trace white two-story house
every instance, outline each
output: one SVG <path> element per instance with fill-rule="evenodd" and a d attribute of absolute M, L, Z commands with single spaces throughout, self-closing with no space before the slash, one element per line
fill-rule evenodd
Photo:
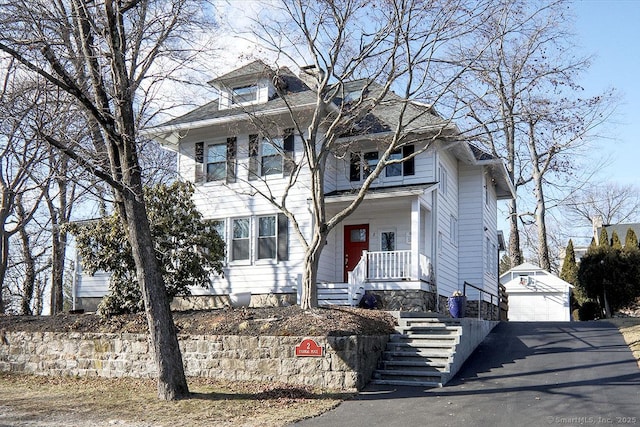
<path fill-rule="evenodd" d="M 214 307 L 226 304 L 228 294 L 251 292 L 251 305 L 295 304 L 299 295 L 303 270 L 304 247 L 299 236 L 310 238 L 312 223 L 309 176 L 300 135 L 294 130 L 293 115 L 300 126 L 315 110 L 316 94 L 305 82 L 304 74 L 297 76 L 286 69 L 274 70 L 258 60 L 215 79 L 210 83 L 218 90 L 219 98 L 182 116 L 149 130 L 148 134 L 168 149 L 176 152 L 179 177 L 195 184 L 195 201 L 205 218 L 213 220 L 226 245 L 225 274 L 212 276 L 210 283 L 191 290 L 194 296 L 180 302 L 193 307 Z M 321 300 L 324 289 L 365 290 L 375 294 L 387 310 L 446 311 L 442 301 L 467 282 L 493 295 L 498 295 L 498 259 L 497 200 L 513 197 L 513 189 L 502 162 L 463 140 L 449 137 L 444 141 L 434 141 L 425 151 L 419 136 L 421 127 L 425 132 L 444 121 L 424 104 L 401 102 L 419 118 L 415 125 L 416 142 L 391 155 L 400 157 L 420 153 L 405 162 L 386 166 L 357 210 L 330 233 L 321 257 L 318 273 Z M 389 93 L 388 100 L 366 116 L 367 126 L 345 137 L 347 151 L 333 154 L 328 160 L 324 175 L 326 209 L 328 216 L 344 208 L 377 162 L 382 149 L 378 136 L 394 127 L 396 95 Z M 288 219 L 268 198 L 279 199 L 286 188 L 286 205 L 300 227 L 296 230 Z M 356 81 L 346 85 L 345 96 L 360 97 L 364 82 Z"/>

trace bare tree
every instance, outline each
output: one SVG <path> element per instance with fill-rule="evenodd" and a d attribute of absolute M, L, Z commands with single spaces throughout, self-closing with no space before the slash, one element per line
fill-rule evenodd
<path fill-rule="evenodd" d="M 4 312 L 3 290 L 9 262 L 11 237 L 25 228 L 35 213 L 42 197 L 42 192 L 38 181 L 34 180 L 34 169 L 44 155 L 44 145 L 31 129 L 31 120 L 37 104 L 42 101 L 42 91 L 16 77 L 15 69 L 10 62 L 7 67 L 0 97 L 0 292 L 0 313 Z"/>
<path fill-rule="evenodd" d="M 514 266 L 522 263 L 524 259 L 520 237 L 520 221 L 528 222 L 527 216 L 531 215 L 536 226 L 539 262 L 543 268 L 550 269 L 545 218 L 547 211 L 545 192 L 550 190 L 552 173 L 566 181 L 576 166 L 575 153 L 587 143 L 590 132 L 610 114 L 610 93 L 587 99 L 580 99 L 574 95 L 582 89 L 576 84 L 577 76 L 589 66 L 588 59 L 574 56 L 571 36 L 567 31 L 566 4 L 565 0 L 555 0 L 541 4 L 522 1 L 504 1 L 487 20 L 482 35 L 497 40 L 482 56 L 466 79 L 456 89 L 457 100 L 466 106 L 468 120 L 466 126 L 469 136 L 477 139 L 495 155 L 504 159 L 510 176 L 514 183 L 518 196 L 509 203 L 508 218 L 510 226 L 509 255 Z M 529 202 L 523 190 L 533 184 L 533 209 L 526 208 Z"/>
<path fill-rule="evenodd" d="M 249 180 L 253 193 L 261 194 L 288 217 L 305 251 L 300 306 L 305 309 L 317 306 L 317 278 L 319 261 L 329 233 L 358 208 L 375 180 L 386 167 L 404 162 L 429 149 L 435 143 L 457 138 L 456 128 L 452 121 L 455 110 L 439 116 L 433 108 L 481 53 L 482 49 L 469 57 L 452 60 L 446 48 L 449 44 L 471 43 L 474 32 L 490 12 L 492 1 L 439 0 L 396 0 L 385 2 L 358 0 L 324 0 L 312 2 L 300 0 L 286 1 L 272 14 L 273 19 L 259 19 L 253 33 L 267 50 L 286 64 L 295 64 L 307 73 L 306 82 L 313 92 L 314 104 L 308 111 L 299 111 L 294 95 L 280 88 L 278 94 L 285 102 L 289 111 L 287 119 L 292 123 L 293 133 L 301 139 L 305 158 L 287 162 L 291 170 L 286 188 L 270 188 L 268 180 Z M 381 152 L 359 188 L 354 188 L 352 199 L 336 212 L 329 212 L 325 200 L 325 173 L 332 159 L 343 158 L 358 150 L 358 137 L 366 134 Z M 303 226 L 287 207 L 287 200 L 292 190 L 302 179 L 309 190 L 312 229 L 310 235 L 304 235 Z M 267 135 L 278 126 L 261 115 L 247 111 L 258 128 Z M 351 82 L 360 78 L 357 91 Z M 379 121 L 376 115 L 385 116 Z M 413 146 L 413 151 L 403 149 Z"/>
<path fill-rule="evenodd" d="M 0 50 L 13 57 L 31 72 L 39 75 L 73 98 L 75 110 L 85 118 L 93 145 L 92 151 L 46 126 L 37 130 L 46 141 L 110 186 L 132 248 L 145 305 L 151 341 L 155 354 L 158 373 L 158 394 L 161 399 L 169 400 L 187 396 L 188 390 L 175 328 L 154 252 L 142 188 L 142 173 L 139 160 L 138 129 L 143 118 L 140 112 L 150 107 L 144 97 L 152 92 L 151 85 L 189 60 L 191 38 L 198 34 L 207 11 L 207 4 L 194 1 L 132 1 L 110 0 L 95 3 L 77 0 L 53 2 L 25 1 L 4 3 L 0 9 L 0 21 L 4 27 L 0 39 Z"/>
<path fill-rule="evenodd" d="M 601 184 L 596 184 L 586 185 L 582 188 L 573 192 L 566 201 L 566 208 L 579 220 L 584 221 L 585 224 L 590 226 L 595 217 L 601 217 L 604 224 L 613 224 L 638 221 L 640 217 L 640 191 L 637 186 L 630 184 L 623 184 L 612 182 L 605 182 Z"/>

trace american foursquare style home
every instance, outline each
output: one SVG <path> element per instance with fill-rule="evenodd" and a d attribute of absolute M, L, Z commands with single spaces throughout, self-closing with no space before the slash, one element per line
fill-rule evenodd
<path fill-rule="evenodd" d="M 306 78 L 311 69 L 303 69 L 298 77 L 287 69 L 275 70 L 258 60 L 210 81 L 220 96 L 205 105 L 148 131 L 148 135 L 177 153 L 177 167 L 180 178 L 194 183 L 196 204 L 206 218 L 211 220 L 226 243 L 225 274 L 212 276 L 209 284 L 192 289 L 193 296 L 173 302 L 179 307 L 221 307 L 244 296 L 252 306 L 295 304 L 300 295 L 304 249 L 296 233 L 310 237 L 312 220 L 309 182 L 300 135 L 293 131 L 292 114 L 300 118 L 315 108 L 315 94 Z M 384 309 L 418 311 L 446 311 L 443 302 L 457 290 L 462 290 L 465 282 L 487 292 L 482 298 L 489 303 L 488 294 L 498 295 L 498 254 L 502 238 L 497 229 L 497 200 L 513 198 L 513 188 L 502 162 L 466 141 L 450 137 L 432 144 L 422 152 L 419 139 L 391 156 L 406 157 L 417 152 L 414 158 L 385 167 L 358 209 L 329 234 L 318 269 L 319 303 L 356 305 L 365 292 L 374 294 Z M 397 116 L 396 105 L 403 105 L 417 117 L 414 134 L 445 122 L 429 106 L 415 102 L 393 103 L 398 96 L 390 92 L 380 106 L 367 116 L 368 127 L 349 137 L 348 151 L 330 156 L 324 175 L 326 208 L 328 215 L 337 212 L 353 199 L 353 190 L 358 188 L 378 161 L 381 148 L 373 135 L 391 129 Z M 108 275 L 85 276 L 80 273 L 74 291 L 75 304 L 90 309 L 107 291 Z M 287 205 L 300 227 L 295 231 L 289 219 L 264 196 L 276 197 L 288 188 Z M 365 81 L 348 82 L 342 103 L 350 97 L 361 97 Z M 288 187 L 295 164 L 303 164 L 296 171 L 295 184 Z"/>

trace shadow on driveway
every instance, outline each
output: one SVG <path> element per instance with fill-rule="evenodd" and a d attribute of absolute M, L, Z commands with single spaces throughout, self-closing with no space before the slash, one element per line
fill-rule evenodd
<path fill-rule="evenodd" d="M 353 400 L 345 402 L 336 409 L 320 417 L 297 423 L 302 426 L 324 425 L 364 426 L 375 425 L 402 426 L 411 425 L 461 426 L 478 425 L 524 426 L 531 425 L 640 424 L 640 370 L 631 352 L 616 327 L 609 322 L 501 322 L 488 336 L 467 361 L 456 377 L 443 388 L 427 389 L 416 387 L 370 386 Z"/>

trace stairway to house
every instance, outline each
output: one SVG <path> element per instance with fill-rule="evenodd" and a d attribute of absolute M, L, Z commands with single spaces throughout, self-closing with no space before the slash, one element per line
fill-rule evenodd
<path fill-rule="evenodd" d="M 398 313 L 397 333 L 392 334 L 378 366 L 372 377 L 371 384 L 398 385 L 405 385 L 425 387 L 442 387 L 451 377 L 450 367 L 462 334 L 462 328 L 458 319 L 446 319 L 435 317 L 430 317 L 424 313 Z"/>

